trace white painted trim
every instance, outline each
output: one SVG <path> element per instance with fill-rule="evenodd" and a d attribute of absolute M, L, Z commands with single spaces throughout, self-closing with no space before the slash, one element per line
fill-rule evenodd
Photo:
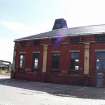
<path fill-rule="evenodd" d="M 71 50 L 68 52 L 80 52 L 80 50 Z"/>
<path fill-rule="evenodd" d="M 46 46 L 43 46 L 43 61 L 42 72 L 46 72 L 47 64 L 47 57 L 48 49 L 47 51 L 48 47 L 49 46 L 44 45 Z"/>
<path fill-rule="evenodd" d="M 84 49 L 84 74 L 88 75 L 89 73 L 89 65 L 90 67 L 89 63 L 89 58 L 90 54 L 89 50 L 90 52 L 89 46 L 90 48 L 89 44 L 85 44 Z"/>
<path fill-rule="evenodd" d="M 26 52 L 25 51 L 21 51 L 21 52 L 18 53 L 20 54 L 26 54 Z"/>
<path fill-rule="evenodd" d="M 61 51 L 51 51 L 51 53 L 61 53 Z"/>
<path fill-rule="evenodd" d="M 40 51 L 34 51 L 36 52 L 31 52 L 34 53 L 40 53 Z"/>
<path fill-rule="evenodd" d="M 95 49 L 95 52 L 105 51 L 105 49 Z"/>

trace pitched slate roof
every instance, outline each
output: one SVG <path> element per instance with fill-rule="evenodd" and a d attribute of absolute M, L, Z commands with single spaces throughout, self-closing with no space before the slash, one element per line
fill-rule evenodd
<path fill-rule="evenodd" d="M 105 24 L 100 24 L 102 25 L 97 25 L 85 26 L 70 28 L 64 28 L 53 30 L 48 32 L 42 33 L 35 35 L 30 36 L 18 39 L 15 40 L 15 42 L 21 41 L 32 40 L 38 39 L 51 38 L 59 37 L 72 36 L 88 35 L 99 34 L 104 34 L 105 32 Z"/>

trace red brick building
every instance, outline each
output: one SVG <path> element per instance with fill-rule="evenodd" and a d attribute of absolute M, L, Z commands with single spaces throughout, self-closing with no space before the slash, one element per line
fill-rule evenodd
<path fill-rule="evenodd" d="M 58 83 L 65 84 L 81 85 L 94 86 L 101 87 L 105 85 L 105 25 L 101 25 L 85 26 L 73 28 L 68 28 L 65 20 L 63 19 L 57 19 L 55 22 L 54 26 L 52 31 L 39 34 L 15 40 L 14 56 L 13 69 L 11 76 L 13 78 L 19 79 L 23 79 L 35 81 L 48 82 Z"/>

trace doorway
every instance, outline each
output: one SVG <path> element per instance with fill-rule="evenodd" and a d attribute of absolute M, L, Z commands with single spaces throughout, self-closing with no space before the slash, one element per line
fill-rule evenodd
<path fill-rule="evenodd" d="M 99 87 L 103 87 L 104 85 L 104 81 L 105 67 L 105 51 L 96 51 L 96 86 Z"/>

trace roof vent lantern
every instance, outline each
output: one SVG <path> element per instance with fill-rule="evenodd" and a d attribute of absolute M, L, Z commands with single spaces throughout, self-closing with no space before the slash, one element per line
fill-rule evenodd
<path fill-rule="evenodd" d="M 53 29 L 52 30 L 63 28 L 68 28 L 67 24 L 65 19 L 61 18 L 60 19 L 56 19 L 54 23 Z"/>

